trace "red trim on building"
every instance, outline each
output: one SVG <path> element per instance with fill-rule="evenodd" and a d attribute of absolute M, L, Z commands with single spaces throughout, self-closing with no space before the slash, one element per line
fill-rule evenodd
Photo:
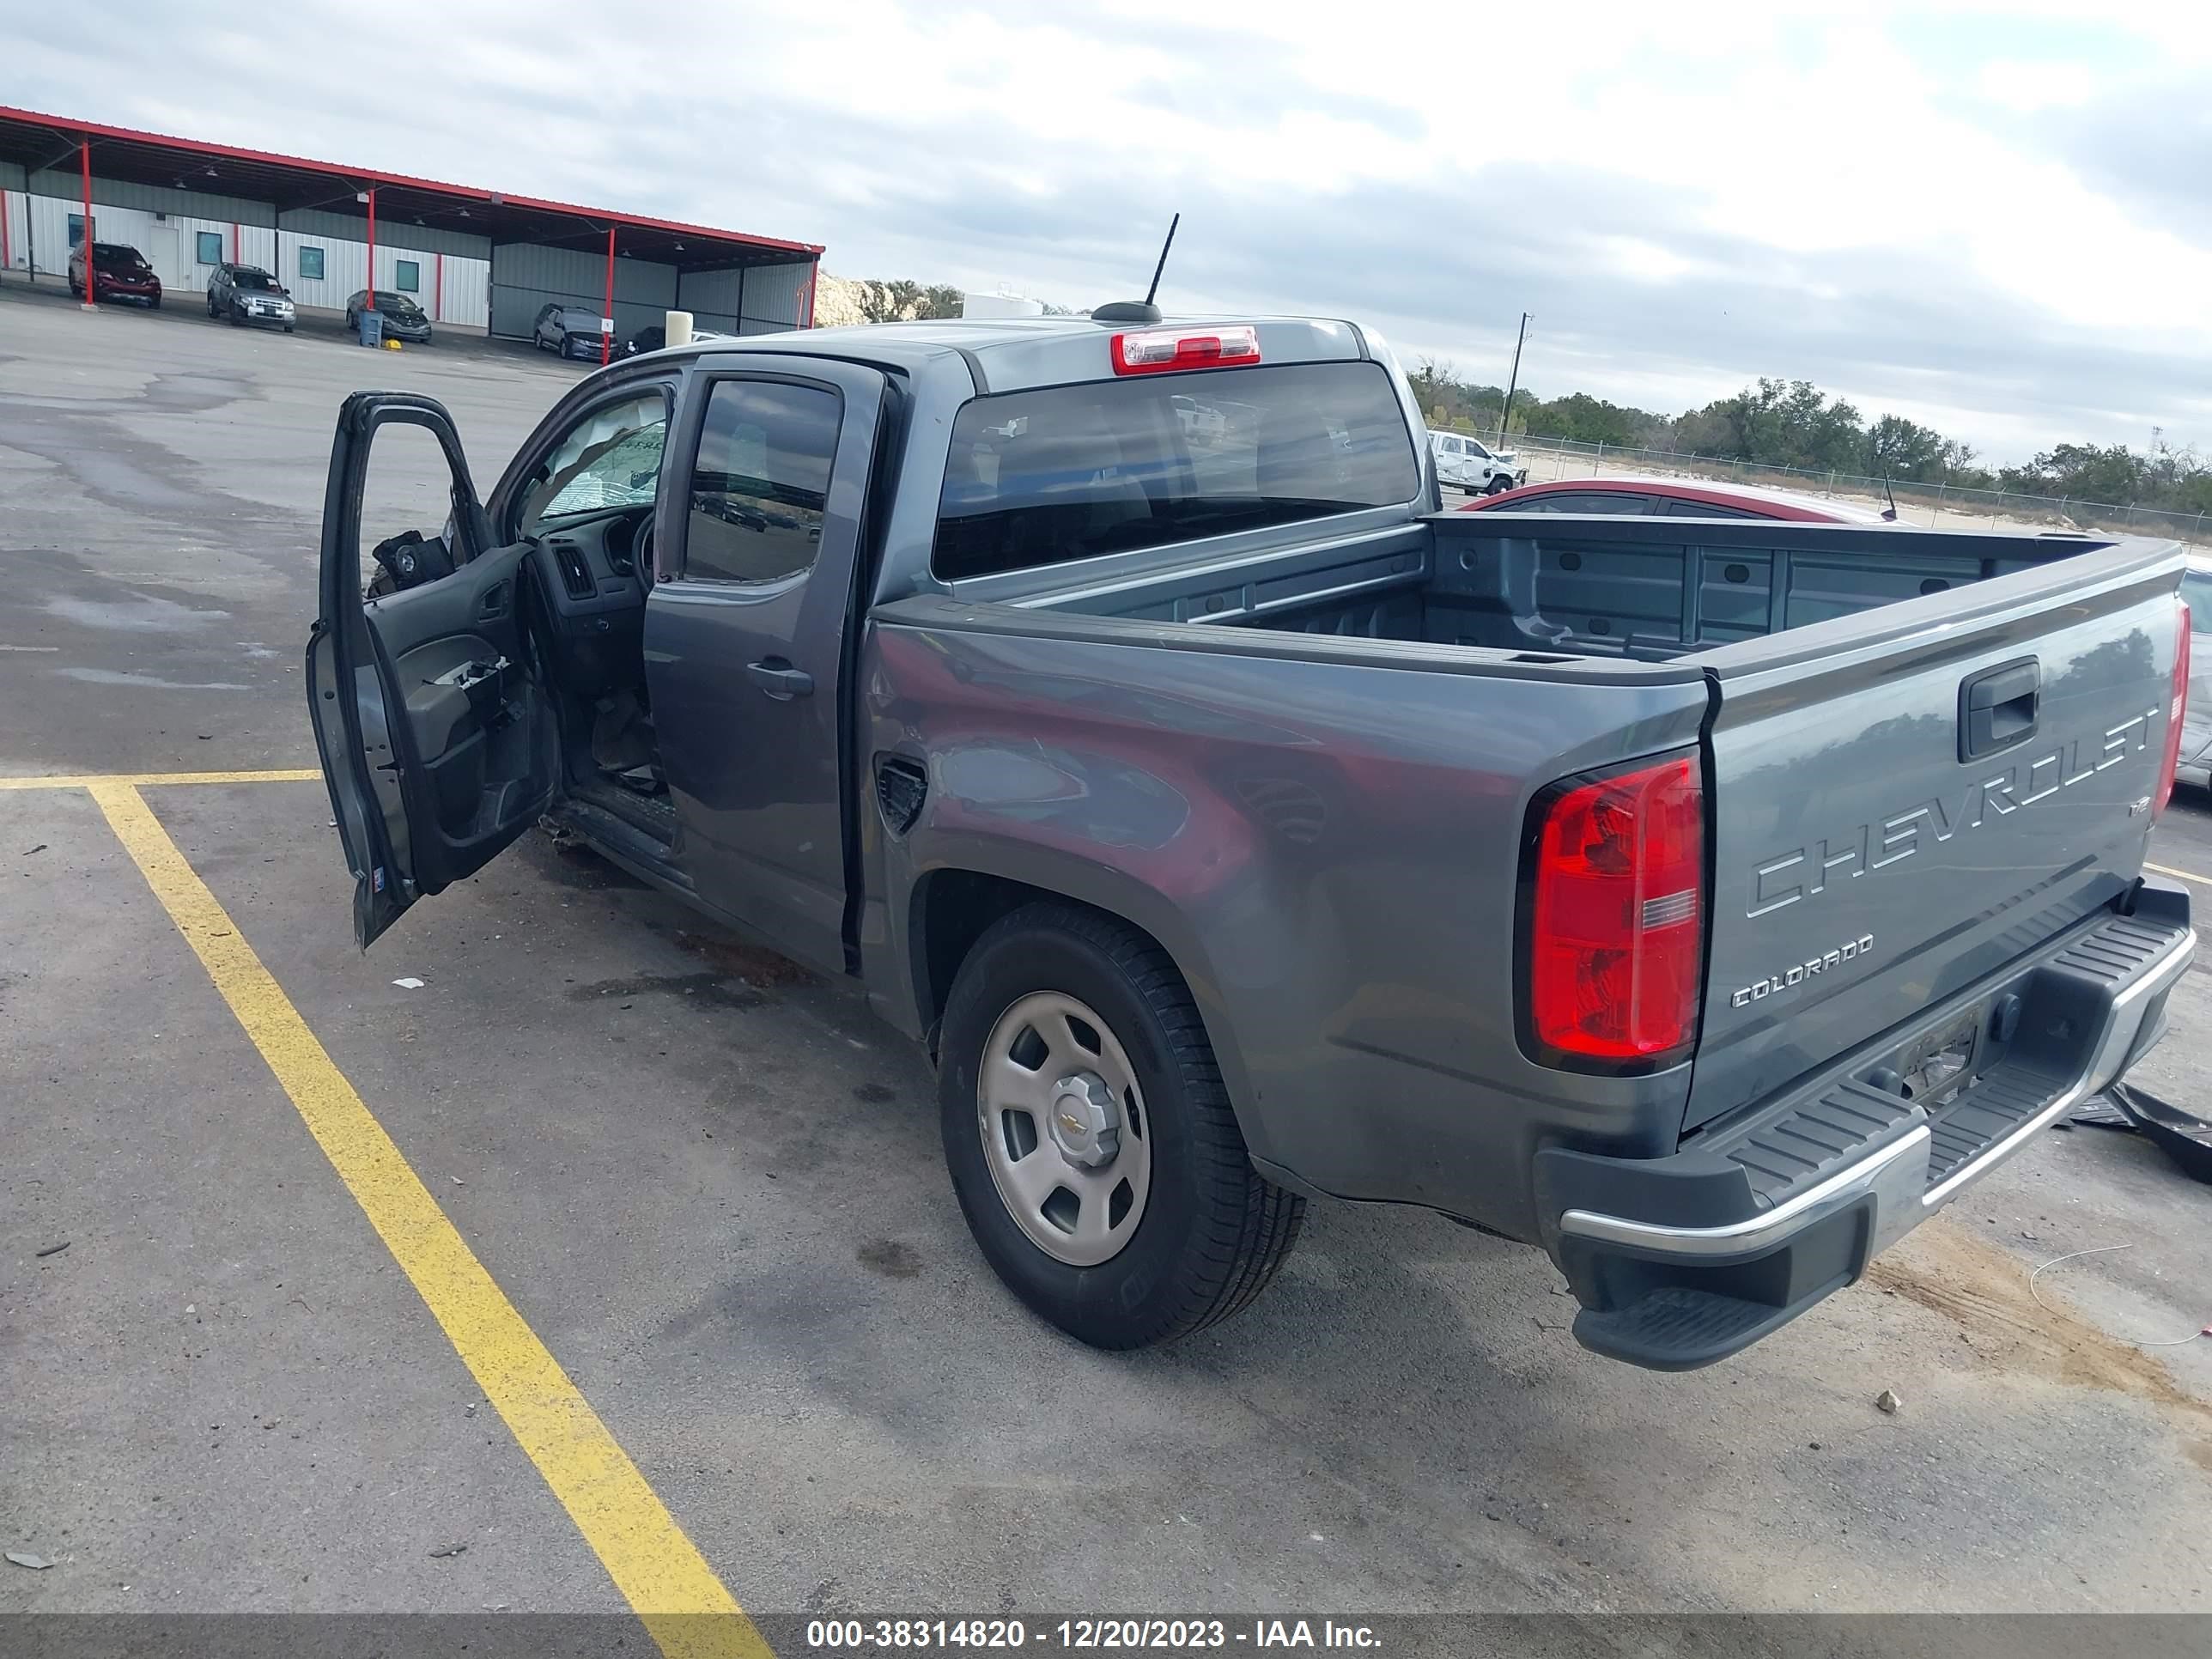
<path fill-rule="evenodd" d="M 671 232 L 818 256 L 824 251 L 822 246 L 725 230 L 688 222 L 617 212 L 380 171 L 368 171 L 301 157 L 179 137 L 144 131 L 70 119 L 0 104 L 0 118 L 47 124 L 94 137 L 169 147 L 202 156 L 222 157 L 315 172 L 353 183 L 357 189 L 364 179 L 386 185 L 416 189 L 488 204 L 501 204 L 550 212 L 587 216 L 623 226 Z M 88 182 L 89 177 L 88 143 L 83 146 Z"/>
<path fill-rule="evenodd" d="M 602 367 L 611 361 L 612 335 L 611 325 L 614 313 L 614 296 L 616 270 L 616 229 L 611 225 L 608 229 L 605 268 L 605 306 L 601 330 L 602 349 Z"/>
<path fill-rule="evenodd" d="M 83 255 L 82 303 L 88 310 L 96 304 L 97 267 L 94 251 L 96 237 L 92 204 L 88 141 L 80 141 L 82 191 L 82 226 L 81 241 Z"/>

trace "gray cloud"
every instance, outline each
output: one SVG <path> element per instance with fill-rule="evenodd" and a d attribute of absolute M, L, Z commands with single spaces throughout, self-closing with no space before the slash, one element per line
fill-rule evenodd
<path fill-rule="evenodd" d="M 799 91 L 746 70 L 750 22 L 716 23 L 693 62 L 673 72 L 647 57 L 648 23 L 596 17 L 581 32 L 606 50 L 535 55 L 525 8 L 501 24 L 453 19 L 401 77 L 365 72 L 351 47 L 357 7 L 306 0 L 256 16 L 254 37 L 201 30 L 162 5 L 137 0 L 90 12 L 47 9 L 16 24 L 12 99 L 33 106 L 825 243 L 829 268 L 844 274 L 998 283 L 1078 306 L 1141 292 L 1170 213 L 1186 216 L 1162 296 L 1171 304 L 1328 313 L 1374 321 L 1405 351 L 1437 352 L 1477 379 L 1501 379 L 1520 310 L 1537 314 L 1523 380 L 1547 394 L 1577 389 L 1668 408 L 1703 402 L 1762 374 L 1814 379 L 1875 413 L 1893 404 L 1960 411 L 1957 430 L 2006 459 L 2067 439 L 2141 441 L 2149 423 L 2212 439 L 2212 342 L 2180 355 L 2125 348 L 1994 290 L 1965 263 L 1866 248 L 1808 257 L 1701 228 L 1709 191 L 1694 181 L 1664 189 L 1589 167 L 1525 165 L 1486 170 L 1464 187 L 1414 177 L 1338 191 L 1255 186 L 1224 162 L 1286 108 L 1310 112 L 1402 143 L 1427 130 L 1413 110 L 1364 89 L 1316 84 L 1285 49 L 1195 22 L 1146 31 L 1159 51 L 1225 72 L 1136 83 L 1138 105 L 1219 131 L 1218 143 L 1167 165 L 1114 131 L 1040 137 L 999 113 L 989 85 L 888 87 L 859 113 L 830 116 Z M 2113 100 L 2038 129 L 2086 178 L 2212 246 L 2212 117 Z M 1622 270 L 1618 240 L 1646 243 L 1686 264 L 1686 274 L 1658 281 Z M 954 132 L 919 131 L 906 112 L 944 103 L 961 111 Z"/>

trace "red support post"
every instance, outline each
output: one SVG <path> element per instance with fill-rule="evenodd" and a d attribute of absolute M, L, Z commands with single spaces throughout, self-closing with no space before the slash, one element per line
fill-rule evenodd
<path fill-rule="evenodd" d="M 234 222 L 232 228 L 231 248 L 232 253 L 232 261 L 234 264 L 240 263 L 241 258 L 240 227 L 237 222 Z"/>
<path fill-rule="evenodd" d="M 809 276 L 805 293 L 804 328 L 810 329 L 814 326 L 814 319 L 817 278 L 818 274 L 819 262 L 817 258 L 809 266 Z"/>
<path fill-rule="evenodd" d="M 0 191 L 0 274 L 4 274 L 12 265 L 12 252 L 10 245 L 8 198 L 5 191 Z"/>
<path fill-rule="evenodd" d="M 373 185 L 367 191 L 368 276 L 366 284 L 365 309 L 373 313 L 376 308 L 374 280 L 375 266 L 375 189 Z"/>
<path fill-rule="evenodd" d="M 442 289 L 443 259 L 442 252 L 434 254 L 433 320 L 442 322 Z"/>
<path fill-rule="evenodd" d="M 610 326 L 613 314 L 615 277 L 615 228 L 611 224 L 608 229 L 605 281 L 605 306 L 601 329 L 602 348 L 602 367 L 611 361 L 612 335 Z"/>
<path fill-rule="evenodd" d="M 96 268 L 94 252 L 94 233 L 89 163 L 89 141 L 80 141 L 82 198 L 82 230 L 81 242 L 83 270 L 82 303 L 86 310 L 96 309 Z"/>

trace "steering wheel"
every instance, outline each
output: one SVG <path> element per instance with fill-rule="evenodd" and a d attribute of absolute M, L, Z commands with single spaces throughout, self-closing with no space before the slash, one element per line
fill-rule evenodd
<path fill-rule="evenodd" d="M 631 550 L 632 563 L 643 592 L 648 596 L 654 584 L 655 519 L 651 514 L 640 523 L 633 541 Z"/>

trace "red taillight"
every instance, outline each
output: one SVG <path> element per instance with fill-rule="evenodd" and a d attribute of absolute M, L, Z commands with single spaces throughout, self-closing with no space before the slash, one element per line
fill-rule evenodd
<path fill-rule="evenodd" d="M 2185 718 L 2191 668 L 2191 619 L 2189 604 L 2183 600 L 2177 604 L 2179 632 L 2172 683 L 2169 714 L 2154 816 L 2163 813 L 2174 789 L 2185 727 Z"/>
<path fill-rule="evenodd" d="M 1529 938 L 1529 1026 L 1538 1043 L 1565 1054 L 1611 1061 L 1648 1060 L 1687 1048 L 1697 1029 L 1703 950 L 1704 807 L 1700 775 L 1694 759 L 1684 757 L 1567 789 L 1550 800 L 1536 835 Z"/>
<path fill-rule="evenodd" d="M 1117 375 L 1212 368 L 1257 363 L 1261 360 L 1255 327 L 1249 325 L 1194 331 L 1168 328 L 1118 334 L 1111 337 L 1112 366 Z"/>

